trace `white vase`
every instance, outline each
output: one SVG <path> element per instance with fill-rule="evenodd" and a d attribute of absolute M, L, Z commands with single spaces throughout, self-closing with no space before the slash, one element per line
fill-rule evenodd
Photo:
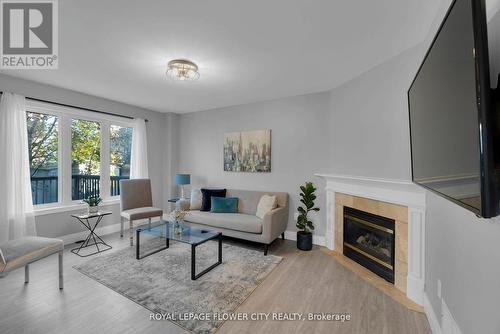
<path fill-rule="evenodd" d="M 97 206 L 88 206 L 88 213 L 90 214 L 97 213 L 99 211 L 99 207 Z"/>
<path fill-rule="evenodd" d="M 174 226 L 173 230 L 175 235 L 180 235 L 182 232 L 182 227 L 179 221 L 175 219 Z"/>

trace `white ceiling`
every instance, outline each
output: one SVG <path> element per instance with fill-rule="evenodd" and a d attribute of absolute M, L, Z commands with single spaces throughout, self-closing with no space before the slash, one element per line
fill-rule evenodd
<path fill-rule="evenodd" d="M 59 0 L 59 69 L 50 71 L 2 71 L 6 74 L 66 88 L 163 112 L 190 112 L 302 94 L 329 90 L 424 40 L 440 2 L 435 0 L 214 0 L 207 1 L 181 0 L 106 1 L 102 0 Z M 199 65 L 201 77 L 197 82 L 171 82 L 165 77 L 166 63 L 173 58 L 188 58 Z"/>

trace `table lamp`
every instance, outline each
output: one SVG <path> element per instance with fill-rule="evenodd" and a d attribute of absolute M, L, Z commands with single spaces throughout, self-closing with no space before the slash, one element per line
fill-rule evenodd
<path fill-rule="evenodd" d="M 181 198 L 185 198 L 184 195 L 184 185 L 189 185 L 190 183 L 190 174 L 182 174 L 178 173 L 177 175 L 176 173 L 175 179 L 176 185 L 180 185 L 181 187 Z"/>

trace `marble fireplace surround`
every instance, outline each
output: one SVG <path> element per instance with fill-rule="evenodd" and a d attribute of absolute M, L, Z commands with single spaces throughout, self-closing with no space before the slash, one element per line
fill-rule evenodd
<path fill-rule="evenodd" d="M 395 287 L 404 293 L 411 300 L 419 305 L 423 305 L 425 268 L 425 190 L 415 185 L 410 181 L 351 176 L 347 175 L 323 174 L 315 174 L 326 180 L 326 221 L 325 246 L 330 249 L 342 254 L 343 244 L 343 206 L 348 206 L 358 209 L 390 218 L 396 220 Z"/>

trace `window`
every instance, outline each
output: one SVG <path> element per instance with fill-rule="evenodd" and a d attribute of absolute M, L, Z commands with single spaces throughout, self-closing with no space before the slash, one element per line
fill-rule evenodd
<path fill-rule="evenodd" d="M 58 118 L 55 116 L 41 113 L 27 112 L 28 151 L 30 167 L 31 184 L 33 204 L 42 204 L 58 202 L 58 152 L 59 148 L 58 141 Z"/>
<path fill-rule="evenodd" d="M 53 210 L 57 212 L 67 206 L 74 209 L 74 205 L 91 196 L 98 196 L 107 202 L 120 194 L 119 181 L 130 177 L 132 138 L 132 122 L 120 117 L 100 114 L 76 108 L 62 106 L 36 101 L 29 101 L 27 105 L 27 124 L 29 160 L 30 164 L 33 204 L 39 206 L 36 210 L 47 212 Z"/>
<path fill-rule="evenodd" d="M 128 127 L 123 127 L 115 125 L 111 125 L 110 128 L 110 192 L 111 196 L 117 196 L 120 194 L 119 181 L 123 179 L 130 179 L 131 148 L 132 144 L 132 128 Z"/>
<path fill-rule="evenodd" d="M 77 119 L 73 119 L 71 125 L 71 143 L 72 195 L 72 200 L 79 200 L 93 196 L 100 196 L 100 124 L 97 122 Z"/>

